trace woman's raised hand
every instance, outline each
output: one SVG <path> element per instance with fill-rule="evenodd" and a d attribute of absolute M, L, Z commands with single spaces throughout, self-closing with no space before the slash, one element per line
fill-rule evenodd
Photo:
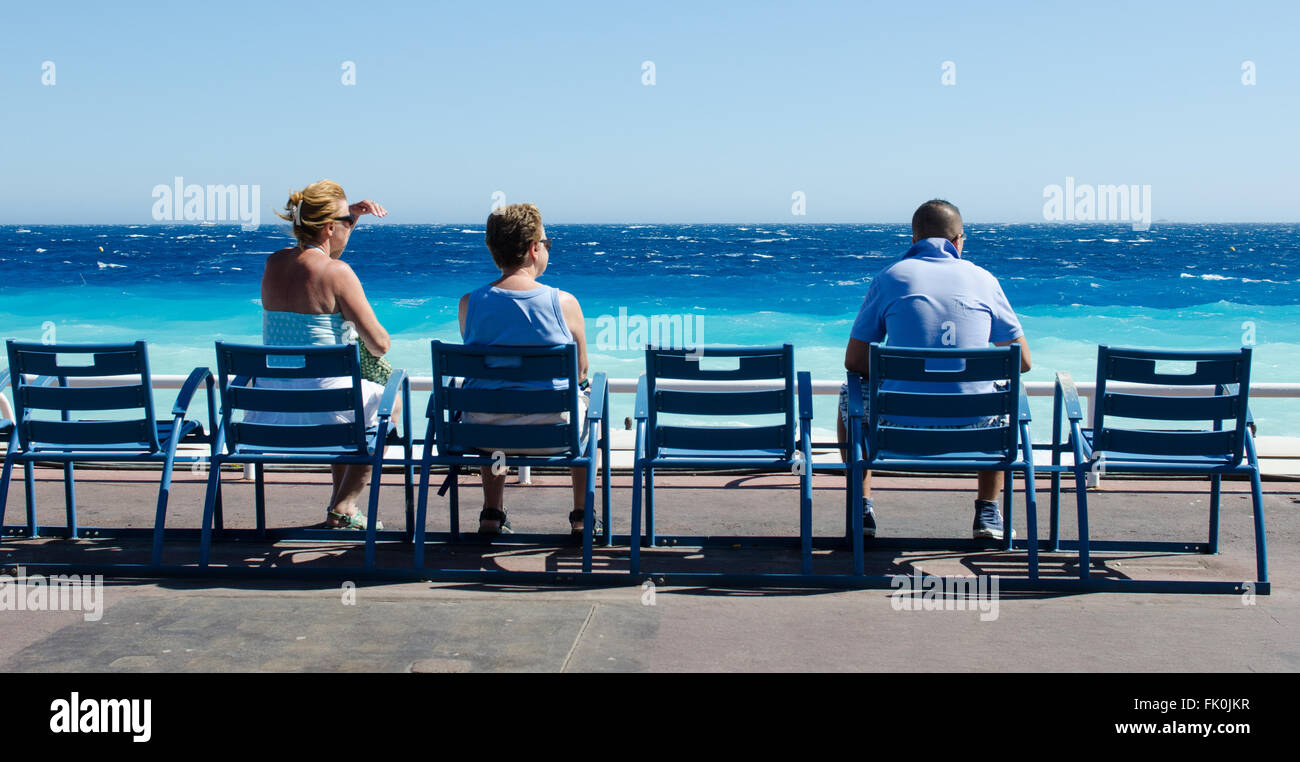
<path fill-rule="evenodd" d="M 349 212 L 358 216 L 358 217 L 368 213 L 380 218 L 387 215 L 386 209 L 376 202 L 368 199 L 349 205 Z"/>

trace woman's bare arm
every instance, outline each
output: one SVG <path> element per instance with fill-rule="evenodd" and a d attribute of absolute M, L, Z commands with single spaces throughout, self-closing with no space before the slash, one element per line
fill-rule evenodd
<path fill-rule="evenodd" d="M 389 334 L 379 322 L 365 295 L 362 285 L 350 266 L 339 259 L 329 263 L 329 279 L 333 287 L 338 307 L 345 320 L 351 322 L 371 353 L 377 357 L 385 354 L 392 348 Z"/>

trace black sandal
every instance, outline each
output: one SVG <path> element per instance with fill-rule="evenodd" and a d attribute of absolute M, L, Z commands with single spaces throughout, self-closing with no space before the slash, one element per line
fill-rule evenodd
<path fill-rule="evenodd" d="M 581 538 L 583 534 L 583 528 L 585 517 L 585 512 L 581 510 L 573 510 L 568 516 L 571 527 L 571 536 L 575 538 Z M 593 537 L 603 532 L 603 524 L 598 517 L 594 519 Z"/>
<path fill-rule="evenodd" d="M 489 508 L 485 507 L 481 511 L 479 516 L 480 526 L 478 530 L 478 534 L 483 535 L 490 535 L 507 534 L 512 533 L 511 526 L 504 509 Z M 496 529 L 485 529 L 482 525 L 482 521 L 495 521 L 500 523 Z"/>

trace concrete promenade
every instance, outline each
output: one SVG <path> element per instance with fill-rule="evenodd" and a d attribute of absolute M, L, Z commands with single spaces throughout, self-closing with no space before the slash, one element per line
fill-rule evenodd
<path fill-rule="evenodd" d="M 0 671 L 417 671 L 1281 671 L 1300 671 L 1300 555 L 1300 482 L 1265 482 L 1272 595 L 1001 594 L 996 610 L 897 611 L 889 590 L 787 591 L 622 586 L 581 589 L 429 583 L 359 584 L 353 590 L 334 582 L 244 582 L 192 580 L 107 580 L 102 620 L 88 622 L 80 611 L 0 611 Z M 660 534 L 723 535 L 796 535 L 798 489 L 786 474 L 663 478 L 657 508 Z M 1206 540 L 1208 481 L 1108 479 L 1090 501 L 1093 539 Z M 1142 579 L 1255 579 L 1248 482 L 1225 482 L 1220 555 L 1106 554 L 1093 557 L 1096 572 Z M 973 478 L 878 477 L 875 494 L 881 536 L 969 538 Z M 156 471 L 78 469 L 79 519 L 83 526 L 152 526 Z M 869 573 L 1023 574 L 1025 553 L 967 549 L 955 551 L 875 551 L 868 556 Z M 646 571 L 799 571 L 793 549 L 743 547 L 715 549 L 658 548 L 644 552 Z M 565 475 L 534 473 L 532 486 L 509 486 L 505 500 L 516 532 L 565 532 L 571 495 Z M 4 538 L 0 553 L 3 562 L 148 560 L 147 542 Z M 328 488 L 324 473 L 272 472 L 267 481 L 270 526 L 309 526 L 323 520 Z M 467 568 L 578 569 L 578 550 L 562 543 L 554 548 L 468 546 L 432 552 L 432 561 Z M 221 548 L 216 563 L 359 564 L 361 550 L 337 545 L 284 543 Z M 819 536 L 843 532 L 843 477 L 816 476 L 813 527 Z M 172 494 L 169 527 L 197 527 L 200 520 L 204 475 L 181 469 Z M 64 519 L 61 470 L 40 468 L 36 485 L 40 523 L 54 530 Z M 252 527 L 252 485 L 234 471 L 225 476 L 227 527 Z M 386 474 L 380 513 L 388 529 L 404 528 L 399 474 Z M 614 530 L 625 534 L 630 526 L 630 475 L 614 476 Z M 480 498 L 475 478 L 462 478 L 462 528 L 473 530 Z M 596 548 L 596 570 L 627 569 L 627 548 Z M 6 524 L 24 521 L 24 485 L 19 472 L 9 495 Z M 1074 556 L 1064 552 L 1043 556 L 1043 575 L 1073 574 Z M 848 554 L 824 549 L 816 554 L 817 571 L 848 571 Z M 196 543 L 168 542 L 166 563 L 193 563 Z M 1075 538 L 1073 493 L 1066 491 L 1062 504 L 1062 538 Z M 446 499 L 430 496 L 430 530 L 446 529 Z M 379 553 L 379 566 L 408 562 L 410 546 L 392 545 Z M 1039 536 L 1047 535 L 1046 480 L 1040 480 Z M 1023 514 L 1014 523 L 1024 536 Z"/>

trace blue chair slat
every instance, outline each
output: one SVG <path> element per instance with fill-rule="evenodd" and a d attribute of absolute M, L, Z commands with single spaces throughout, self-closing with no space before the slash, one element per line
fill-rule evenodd
<path fill-rule="evenodd" d="M 439 370 L 443 376 L 464 377 L 495 381 L 533 381 L 543 379 L 567 378 L 570 374 L 563 356 L 540 354 L 531 351 L 533 347 L 499 347 L 503 353 L 506 349 L 515 350 L 519 353 L 492 354 L 489 347 L 483 352 L 468 354 L 447 353 L 440 358 L 443 365 Z"/>
<path fill-rule="evenodd" d="M 20 436 L 30 445 L 45 448 L 52 446 L 105 445 L 120 445 L 157 451 L 159 445 L 155 442 L 156 430 L 154 421 L 141 419 L 121 421 L 59 421 L 25 420 L 20 425 Z"/>
<path fill-rule="evenodd" d="M 140 408 L 144 408 L 149 390 L 142 384 L 120 386 L 84 387 L 60 387 L 24 385 L 18 389 L 17 395 L 24 407 L 33 409 L 79 411 L 95 411 Z"/>
<path fill-rule="evenodd" d="M 1173 353 L 1160 353 L 1169 356 L 1158 358 L 1109 355 L 1105 370 L 1105 377 L 1109 380 L 1125 382 L 1166 385 L 1207 385 L 1239 382 L 1241 375 L 1242 367 L 1240 358 L 1228 360 L 1203 360 L 1196 362 L 1196 370 L 1191 373 L 1157 373 L 1157 360 L 1177 361 L 1183 359 Z"/>
<path fill-rule="evenodd" d="M 572 427 L 566 424 L 504 425 L 449 423 L 445 443 L 448 447 L 460 450 L 476 449 L 493 450 L 502 450 L 564 447 L 574 449 L 576 444 L 571 437 Z"/>
<path fill-rule="evenodd" d="M 943 429 L 901 428 L 881 424 L 877 428 L 876 446 L 881 453 L 896 458 L 911 455 L 926 455 L 988 453 L 999 452 L 1008 463 L 1016 459 L 1014 427 L 1005 426 L 982 429 Z"/>
<path fill-rule="evenodd" d="M 1101 400 L 1102 412 L 1106 415 L 1124 418 L 1172 421 L 1211 421 L 1237 418 L 1243 403 L 1238 395 L 1229 395 L 1179 397 L 1107 392 Z"/>
<path fill-rule="evenodd" d="M 793 441 L 793 431 L 785 426 L 747 427 L 689 427 L 660 425 L 655 428 L 656 441 L 660 447 L 681 450 L 742 451 L 765 450 L 787 450 Z"/>
<path fill-rule="evenodd" d="M 746 354 L 744 349 L 721 348 L 709 348 L 707 357 L 738 357 L 738 367 L 734 369 L 718 369 L 702 370 L 699 360 L 700 355 L 697 350 L 660 350 L 653 359 L 654 377 L 666 379 L 726 381 L 755 380 L 781 378 L 794 371 L 788 367 L 788 358 L 780 349 L 768 350 L 764 353 Z"/>
<path fill-rule="evenodd" d="M 1093 435 L 1093 449 L 1131 454 L 1143 454 L 1172 456 L 1195 455 L 1230 456 L 1241 451 L 1241 443 L 1234 431 L 1145 431 L 1111 428 L 1107 428 Z"/>
<path fill-rule="evenodd" d="M 354 397 L 352 388 L 328 389 L 281 389 L 238 386 L 231 384 L 228 389 L 230 404 L 235 409 L 249 411 L 295 413 L 349 411 L 353 409 Z"/>
<path fill-rule="evenodd" d="M 711 415 L 754 415 L 776 413 L 785 413 L 790 400 L 784 390 L 770 390 L 747 392 L 728 392 L 665 390 L 656 390 L 655 404 L 660 414 Z"/>
<path fill-rule="evenodd" d="M 245 376 L 257 378 L 300 379 L 359 377 L 359 357 L 355 345 L 320 345 L 280 346 L 244 345 L 221 343 L 217 360 L 224 376 L 233 377 Z"/>
<path fill-rule="evenodd" d="M 974 418 L 990 415 L 1011 415 L 1016 406 L 1011 390 L 1001 391 L 960 395 L 887 391 L 880 391 L 877 398 L 880 415 L 887 416 Z"/>
<path fill-rule="evenodd" d="M 11 369 L 16 373 L 58 377 L 79 377 L 136 375 L 140 373 L 139 353 L 143 348 L 143 341 L 138 347 L 134 345 L 112 345 L 111 349 L 96 351 L 86 345 L 33 345 L 14 342 L 13 346 L 17 349 L 17 359 L 11 361 Z M 67 365 L 59 363 L 59 356 L 82 355 L 92 355 L 92 364 Z M 48 348 L 58 346 L 58 352 L 39 351 L 39 347 Z"/>
<path fill-rule="evenodd" d="M 306 425 L 266 424 L 234 422 L 229 425 L 227 442 L 239 446 L 245 445 L 258 448 L 270 448 L 287 449 L 336 447 L 349 448 L 363 455 L 367 453 L 367 439 L 363 433 L 358 437 L 357 426 L 351 423 Z"/>
<path fill-rule="evenodd" d="M 880 366 L 873 366 L 873 375 L 878 373 L 879 377 L 898 380 L 940 383 L 963 381 L 1005 380 L 1012 375 L 1009 358 L 1002 356 L 985 356 L 973 355 L 966 351 L 956 349 L 953 358 L 930 358 L 915 354 L 916 350 L 904 351 L 891 347 L 891 353 L 880 355 Z M 1018 375 L 1018 366 L 1014 372 Z"/>
<path fill-rule="evenodd" d="M 569 411 L 572 394 L 569 390 L 537 390 L 525 395 L 503 395 L 499 390 L 487 389 L 478 389 L 446 388 L 443 392 L 446 408 L 453 411 L 512 414 L 543 414 Z"/>

